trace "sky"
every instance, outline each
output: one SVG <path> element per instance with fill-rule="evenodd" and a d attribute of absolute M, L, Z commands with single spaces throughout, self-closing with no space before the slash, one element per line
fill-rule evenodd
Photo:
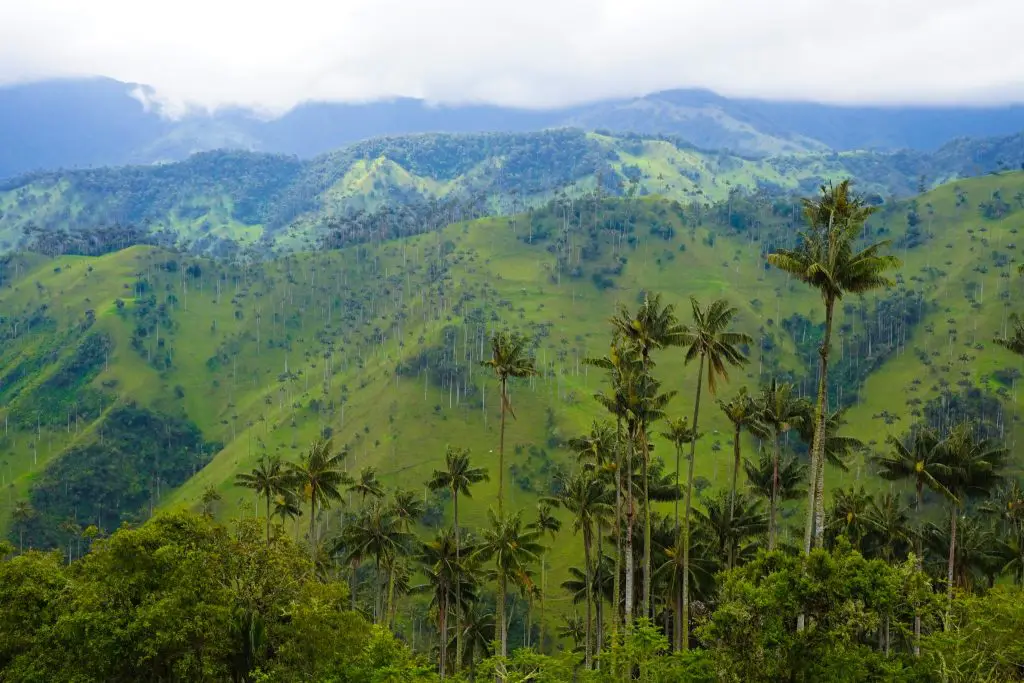
<path fill-rule="evenodd" d="M 63 76 L 99 75 L 151 86 L 168 111 L 187 106 L 211 108 L 237 104 L 276 114 L 307 100 L 359 101 L 406 96 L 448 103 L 482 102 L 529 107 L 548 107 L 683 87 L 705 87 L 725 95 L 851 103 L 987 103 L 1024 101 L 1024 52 L 1018 45 L 1024 30 L 1024 0 L 286 0 L 6 0 L 0 3 L 0 85 Z"/>

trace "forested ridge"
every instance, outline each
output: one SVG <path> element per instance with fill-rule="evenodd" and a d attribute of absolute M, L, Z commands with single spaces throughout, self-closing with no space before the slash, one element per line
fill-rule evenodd
<path fill-rule="evenodd" d="M 371 211 L 320 226 L 316 251 L 262 259 L 240 249 L 219 260 L 144 243 L 91 256 L 14 254 L 2 261 L 0 387 L 9 492 L 0 630 L 0 675 L 10 680 L 422 680 L 496 677 L 500 680 L 1015 680 L 1024 676 L 1021 601 L 1024 524 L 1016 385 L 1024 332 L 1015 316 L 1024 175 L 1006 172 L 954 182 L 911 199 L 895 202 L 836 183 L 800 199 L 767 191 L 730 191 L 717 203 L 671 201 L 601 186 L 577 195 L 567 192 L 525 212 L 441 226 L 465 205 L 443 205 L 425 225 L 416 214 Z M 119 452 L 117 477 L 103 470 Z"/>
<path fill-rule="evenodd" d="M 408 205 L 423 213 L 437 200 L 473 206 L 489 215 L 506 215 L 542 204 L 558 191 L 581 197 L 600 183 L 608 195 L 624 195 L 633 185 L 640 194 L 655 194 L 687 203 L 721 200 L 734 190 L 808 193 L 827 180 L 855 177 L 863 191 L 886 196 L 906 196 L 952 179 L 1017 168 L 1024 157 L 1019 136 L 955 141 L 935 152 L 899 151 L 819 152 L 756 157 L 699 149 L 676 137 L 559 129 L 528 133 L 428 134 L 372 139 L 306 161 L 290 156 L 226 150 L 203 152 L 176 163 L 34 173 L 0 182 L 0 248 L 8 250 L 31 243 L 33 235 L 58 236 L 58 248 L 98 250 L 102 244 L 124 244 L 124 231 L 150 236 L 145 241 L 182 246 L 201 253 L 221 254 L 240 247 L 295 249 L 323 222 L 345 218 L 357 211 L 395 210 Z"/>

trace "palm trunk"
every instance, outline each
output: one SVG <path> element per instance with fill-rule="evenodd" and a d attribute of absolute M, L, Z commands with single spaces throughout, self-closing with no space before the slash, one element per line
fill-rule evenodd
<path fill-rule="evenodd" d="M 453 518 L 456 552 L 456 588 L 455 611 L 456 645 L 456 657 L 453 669 L 454 673 L 457 674 L 461 665 L 462 645 L 461 610 L 461 573 L 459 520 L 458 505 L 458 491 L 457 487 L 453 487 Z"/>
<path fill-rule="evenodd" d="M 823 488 L 824 450 L 824 435 L 827 410 L 827 375 L 834 302 L 831 297 L 825 299 L 825 326 L 824 335 L 819 352 L 820 360 L 818 390 L 815 409 L 815 428 L 812 442 L 810 474 L 808 518 L 804 545 L 805 554 L 809 554 L 813 543 L 817 547 L 821 546 L 823 538 L 823 517 L 819 519 L 818 493 L 820 480 Z M 819 509 L 823 509 L 823 500 Z"/>
<path fill-rule="evenodd" d="M 389 630 L 393 629 L 392 617 L 393 611 L 396 567 L 393 559 L 387 565 L 388 581 L 386 599 L 386 605 L 382 615 L 382 619 Z"/>
<path fill-rule="evenodd" d="M 504 444 L 505 430 L 506 408 L 507 401 L 506 392 L 507 379 L 502 378 L 500 386 L 501 390 L 500 436 L 499 445 L 499 477 L 498 518 L 503 520 L 504 476 Z"/>
<path fill-rule="evenodd" d="M 503 570 L 499 575 L 498 585 L 497 608 L 497 617 L 500 636 L 500 654 L 503 658 L 507 656 L 507 624 L 505 616 L 506 580 Z"/>
<path fill-rule="evenodd" d="M 773 471 L 770 501 L 769 535 L 768 546 L 769 550 L 774 550 L 776 546 L 777 532 L 777 510 L 779 475 L 780 445 L 779 435 L 777 430 L 773 430 Z"/>
<path fill-rule="evenodd" d="M 269 547 L 270 542 L 271 526 L 271 513 L 270 509 L 271 503 L 271 498 L 269 489 L 266 496 L 266 507 L 267 515 L 266 526 L 267 542 Z"/>
<path fill-rule="evenodd" d="M 624 619 L 626 632 L 630 633 L 632 626 L 634 591 L 634 576 L 635 570 L 633 554 L 634 509 L 632 492 L 633 454 L 635 442 L 633 429 L 629 429 L 629 442 L 627 450 L 626 479 L 625 485 L 626 497 L 625 503 L 626 509 L 626 534 L 624 556 L 625 554 Z"/>
<path fill-rule="evenodd" d="M 589 670 L 592 666 L 592 601 L 592 568 L 590 548 L 590 534 L 588 530 L 584 528 L 583 535 L 585 570 L 585 589 L 586 611 L 585 638 L 585 668 Z"/>
<path fill-rule="evenodd" d="M 955 503 L 952 507 L 950 522 L 950 543 L 947 567 L 947 602 L 946 617 L 944 627 L 945 632 L 949 630 L 949 620 L 953 598 L 954 584 L 954 572 L 957 526 L 957 516 L 958 508 Z"/>
<path fill-rule="evenodd" d="M 438 606 L 439 620 L 439 675 L 441 680 L 445 679 L 446 674 L 447 644 L 448 640 L 447 635 L 447 605 L 442 592 L 442 596 Z"/>
<path fill-rule="evenodd" d="M 539 609 L 540 607 L 539 619 L 540 633 L 539 637 L 538 652 L 545 655 L 545 631 L 544 610 L 545 596 L 546 574 L 546 550 L 541 555 L 541 587 Z"/>
<path fill-rule="evenodd" d="M 675 590 L 675 631 L 673 641 L 675 651 L 680 651 L 682 648 L 683 619 L 682 590 L 677 586 Z"/>
<path fill-rule="evenodd" d="M 597 668 L 600 669 L 600 656 L 602 651 L 603 639 L 603 594 L 600 588 L 602 586 L 601 577 L 601 567 L 603 556 L 603 543 L 602 539 L 603 533 L 602 524 L 597 524 L 597 560 L 595 568 L 596 583 L 598 587 L 596 599 L 595 652 L 597 659 Z"/>
<path fill-rule="evenodd" d="M 817 548 L 823 547 L 824 531 L 824 489 L 825 473 L 827 462 L 823 452 L 819 458 L 819 465 L 815 485 L 816 489 L 815 494 L 815 535 L 814 546 Z"/>
<path fill-rule="evenodd" d="M 616 473 L 615 532 L 616 543 L 615 566 L 615 573 L 613 579 L 613 616 L 612 625 L 613 639 L 617 636 L 621 615 L 621 606 L 620 587 L 623 554 L 622 531 L 622 475 L 623 465 L 621 427 L 621 417 L 617 417 L 616 426 Z"/>
<path fill-rule="evenodd" d="M 732 528 L 732 523 L 735 513 L 735 505 L 741 459 L 741 425 L 736 423 L 734 433 L 734 464 L 732 476 L 730 498 L 730 528 Z M 734 561 L 732 542 L 730 538 L 728 549 L 728 562 L 727 567 L 732 570 Z"/>
<path fill-rule="evenodd" d="M 678 538 L 680 527 L 679 509 L 680 497 L 678 493 L 680 486 L 681 454 L 682 451 L 681 444 L 675 444 L 676 454 L 675 479 L 675 486 L 676 494 L 674 510 L 674 525 L 675 537 Z"/>
<path fill-rule="evenodd" d="M 311 493 L 311 508 L 310 517 L 309 536 L 311 560 L 315 562 L 317 549 L 317 545 L 315 537 L 315 528 L 316 504 L 315 495 Z"/>
<path fill-rule="evenodd" d="M 923 570 L 923 562 L 922 531 L 920 518 L 923 495 L 923 480 L 918 476 L 916 484 L 916 514 L 918 518 L 918 532 L 915 540 L 916 546 L 916 571 L 920 574 Z M 914 653 L 915 657 L 920 657 L 921 625 L 921 617 L 920 610 L 915 604 L 914 631 Z"/>
<path fill-rule="evenodd" d="M 644 543 L 642 601 L 642 616 L 646 618 L 652 617 L 651 606 L 652 564 L 651 554 L 652 538 L 652 517 L 650 509 L 649 486 L 649 462 L 650 456 L 646 429 L 646 425 L 641 422 L 641 435 L 643 439 L 643 451 L 642 470 L 644 505 Z"/>
<path fill-rule="evenodd" d="M 683 535 L 684 548 L 682 602 L 683 600 L 682 619 L 679 625 L 681 633 L 681 650 L 686 651 L 689 647 L 689 570 L 690 548 L 690 524 L 692 501 L 692 489 L 694 473 L 696 444 L 698 433 L 698 423 L 704 364 L 704 357 L 702 353 L 699 360 L 698 379 L 693 418 L 694 439 L 691 443 L 691 450 L 688 471 L 684 512 Z"/>

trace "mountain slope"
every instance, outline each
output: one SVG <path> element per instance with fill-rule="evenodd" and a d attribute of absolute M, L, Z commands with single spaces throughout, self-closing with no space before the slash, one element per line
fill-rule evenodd
<path fill-rule="evenodd" d="M 262 453 L 294 459 L 316 435 L 332 435 L 352 470 L 375 465 L 385 481 L 418 491 L 450 444 L 471 447 L 475 461 L 494 470 L 498 418 L 495 380 L 479 367 L 489 333 L 506 325 L 532 335 L 541 376 L 511 387 L 517 417 L 507 435 L 511 509 L 530 506 L 569 460 L 562 444 L 602 414 L 590 395 L 605 383 L 582 359 L 607 352 L 608 318 L 618 301 L 634 307 L 644 291 L 659 291 L 685 315 L 690 294 L 704 301 L 724 295 L 739 308 L 738 327 L 754 336 L 747 368 L 732 374 L 722 396 L 777 376 L 793 379 L 805 394 L 813 391 L 821 301 L 811 292 L 764 266 L 762 252 L 792 241 L 795 229 L 791 202 L 757 203 L 740 198 L 698 211 L 660 200 L 556 203 L 531 215 L 453 224 L 437 232 L 266 262 L 222 263 L 141 246 L 96 257 L 8 256 L 3 263 L 0 294 L 0 406 L 4 479 L 11 487 L 8 503 L 27 496 L 40 510 L 29 531 L 34 542 L 65 543 L 67 517 L 109 528 L 120 520 L 144 519 L 151 507 L 195 506 L 209 487 L 221 494 L 219 515 L 248 514 L 256 501 L 233 484 L 234 473 L 250 469 Z M 1019 361 L 989 342 L 1003 330 L 1021 283 L 1015 276 L 1016 232 L 1023 224 L 1024 173 L 967 180 L 886 209 L 870 223 L 873 234 L 895 239 L 895 252 L 907 261 L 896 289 L 845 303 L 837 321 L 831 404 L 849 406 L 850 431 L 880 444 L 886 433 L 904 433 L 919 415 L 943 425 L 969 415 L 1012 445 L 1022 434 L 1014 400 Z M 701 488 L 726 482 L 731 429 L 718 410 L 707 409 L 696 464 Z M 695 378 L 677 354 L 658 355 L 658 375 L 680 393 L 669 406 L 670 415 L 688 414 Z M 75 468 L 105 449 L 119 454 L 116 478 L 102 469 Z M 493 482 L 476 491 L 466 519 L 479 519 L 494 496 Z M 863 478 L 865 462 L 857 460 L 844 477 L 848 483 Z M 427 497 L 434 522 L 444 517 L 444 500 Z M 10 524 L 10 504 L 0 506 L 0 523 Z M 656 456 L 672 451 L 657 437 Z M 125 424 L 150 425 L 133 432 Z"/>

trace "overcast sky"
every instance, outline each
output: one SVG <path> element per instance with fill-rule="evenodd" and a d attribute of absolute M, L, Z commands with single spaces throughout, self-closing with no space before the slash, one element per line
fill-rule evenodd
<path fill-rule="evenodd" d="M 162 99 L 211 107 L 238 104 L 279 111 L 309 99 L 362 100 L 401 95 L 446 102 L 484 101 L 509 105 L 548 106 L 678 87 L 707 87 L 724 94 L 850 102 L 999 102 L 1024 100 L 1024 0 L 489 0 L 0 0 L 0 84 L 64 75 L 99 75 L 152 85 Z"/>

